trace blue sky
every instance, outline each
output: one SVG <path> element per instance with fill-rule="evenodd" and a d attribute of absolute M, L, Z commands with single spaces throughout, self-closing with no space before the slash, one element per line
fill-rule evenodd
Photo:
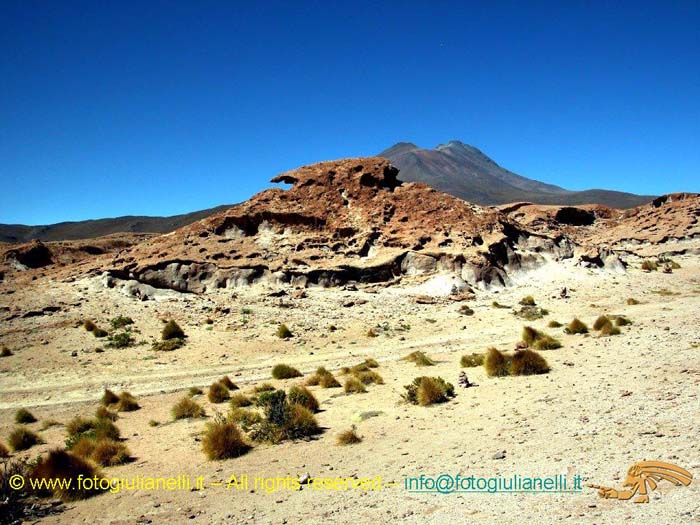
<path fill-rule="evenodd" d="M 260 190 L 279 172 L 316 161 L 374 154 L 401 140 L 429 148 L 453 139 L 475 145 L 503 166 L 522 175 L 574 189 L 601 187 L 648 194 L 700 190 L 700 2 L 575 2 L 262 2 L 102 2 L 1 0 L 0 15 L 0 222 L 36 224 L 133 214 L 170 215 L 243 200 Z"/>

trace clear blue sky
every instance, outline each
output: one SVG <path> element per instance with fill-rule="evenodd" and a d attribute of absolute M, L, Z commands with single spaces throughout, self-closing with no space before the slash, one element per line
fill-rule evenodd
<path fill-rule="evenodd" d="M 34 224 L 132 214 L 169 215 L 240 201 L 269 186 L 269 179 L 281 171 L 320 160 L 374 154 L 401 140 L 430 148 L 454 138 L 478 147 L 503 166 L 522 175 L 574 189 L 598 187 L 653 194 L 682 190 L 700 192 L 700 5 L 699 1 L 413 2 L 274 2 L 212 1 L 170 2 L 0 0 L 0 222 Z"/>

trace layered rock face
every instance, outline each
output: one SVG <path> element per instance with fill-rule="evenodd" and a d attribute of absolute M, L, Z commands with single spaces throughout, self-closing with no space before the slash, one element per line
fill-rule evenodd
<path fill-rule="evenodd" d="M 153 287 L 198 292 L 262 282 L 291 284 L 301 286 L 333 286 L 351 282 L 389 282 L 401 276 L 449 272 L 472 284 L 506 281 L 509 270 L 539 263 L 545 253 L 557 258 L 572 256 L 572 247 L 565 238 L 536 232 L 513 221 L 496 209 L 476 206 L 434 190 L 421 183 L 401 183 L 397 177 L 399 171 L 383 158 L 354 158 L 306 166 L 275 177 L 271 182 L 291 184 L 290 189 L 270 189 L 237 206 L 171 233 L 150 239 L 120 254 L 109 263 L 109 272 L 114 277 L 133 280 Z"/>

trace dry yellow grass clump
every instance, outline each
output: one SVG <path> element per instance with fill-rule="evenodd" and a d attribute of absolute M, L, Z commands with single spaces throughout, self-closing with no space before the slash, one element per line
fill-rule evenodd
<path fill-rule="evenodd" d="M 516 351 L 513 355 L 506 354 L 492 347 L 488 349 L 484 365 L 487 375 L 494 377 L 502 377 L 512 375 L 524 375 L 543 374 L 549 372 L 550 368 L 547 362 L 541 355 L 534 351 L 528 350 Z"/>
<path fill-rule="evenodd" d="M 529 346 L 538 350 L 556 349 L 561 347 L 561 342 L 545 333 L 528 326 L 524 326 L 522 334 L 522 340 Z"/>
<path fill-rule="evenodd" d="M 221 420 L 212 422 L 206 424 L 205 433 L 202 442 L 203 451 L 209 460 L 220 460 L 239 457 L 249 451 L 251 447 L 244 439 L 238 427 L 234 422 L 227 420 Z"/>
<path fill-rule="evenodd" d="M 350 445 L 359 443 L 363 440 L 356 432 L 356 427 L 353 425 L 351 429 L 341 432 L 337 437 L 337 445 Z"/>
<path fill-rule="evenodd" d="M 227 401 L 230 397 L 229 390 L 224 385 L 217 381 L 210 386 L 208 392 L 208 398 L 210 402 L 218 404 Z"/>
<path fill-rule="evenodd" d="M 414 351 L 403 358 L 404 360 L 415 363 L 417 367 L 418 366 L 434 366 L 435 362 L 424 353 L 419 351 Z"/>
<path fill-rule="evenodd" d="M 318 400 L 315 397 L 306 387 L 300 385 L 296 385 L 291 387 L 287 396 L 289 403 L 303 406 L 312 412 L 317 412 L 319 408 Z"/>
<path fill-rule="evenodd" d="M 355 393 L 364 393 L 367 391 L 365 385 L 356 377 L 352 376 L 347 378 L 343 387 L 346 394 Z"/>
<path fill-rule="evenodd" d="M 56 497 L 64 501 L 71 501 L 84 499 L 98 494 L 106 489 L 99 481 L 103 479 L 99 470 L 89 462 L 65 450 L 52 450 L 47 457 L 40 459 L 38 463 L 31 471 L 30 478 L 38 480 L 53 480 L 57 479 L 72 480 L 68 488 L 63 484 L 53 484 L 55 489 L 39 491 L 39 495 Z M 97 478 L 97 482 L 90 486 L 78 482 L 78 478 L 85 479 L 93 479 Z"/>
<path fill-rule="evenodd" d="M 188 397 L 183 397 L 175 404 L 171 410 L 172 415 L 174 420 L 193 418 L 200 418 L 205 417 L 205 412 L 203 407 Z"/>
<path fill-rule="evenodd" d="M 441 377 L 428 377 L 424 376 L 415 378 L 411 384 L 405 386 L 406 392 L 402 396 L 403 399 L 410 403 L 422 406 L 428 406 L 437 403 L 443 403 L 455 396 L 453 385 L 447 382 Z"/>

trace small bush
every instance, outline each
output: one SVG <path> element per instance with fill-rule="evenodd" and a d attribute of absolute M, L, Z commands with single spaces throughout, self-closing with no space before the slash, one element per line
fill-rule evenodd
<path fill-rule="evenodd" d="M 658 265 L 656 261 L 650 260 L 644 260 L 641 265 L 641 269 L 648 272 L 653 271 L 657 271 L 658 267 Z"/>
<path fill-rule="evenodd" d="M 106 330 L 99 328 L 95 328 L 92 332 L 95 337 L 98 338 L 103 338 L 109 335 L 109 334 Z"/>
<path fill-rule="evenodd" d="M 416 366 L 434 366 L 436 363 L 425 354 L 419 351 L 414 351 L 403 358 L 403 359 L 416 364 Z"/>
<path fill-rule="evenodd" d="M 69 436 L 72 436 L 84 433 L 93 429 L 95 425 L 95 420 L 90 419 L 78 416 L 77 416 L 72 419 L 66 424 L 66 430 Z"/>
<path fill-rule="evenodd" d="M 634 298 L 628 298 L 626 302 L 628 306 L 629 305 L 636 305 L 640 304 L 639 301 Z"/>
<path fill-rule="evenodd" d="M 619 327 L 620 326 L 627 326 L 632 324 L 632 321 L 628 318 L 624 316 L 617 316 L 615 319 L 615 325 Z"/>
<path fill-rule="evenodd" d="M 548 323 L 548 327 L 551 328 L 558 328 L 563 326 L 562 323 L 559 322 L 555 320 L 553 320 Z"/>
<path fill-rule="evenodd" d="M 283 428 L 284 437 L 287 439 L 298 439 L 320 433 L 320 428 L 311 410 L 299 404 L 291 404 L 291 414 L 288 422 L 286 422 Z"/>
<path fill-rule="evenodd" d="M 101 406 L 96 409 L 95 416 L 98 419 L 107 419 L 111 421 L 116 421 L 118 418 L 118 414 L 109 410 L 105 406 Z"/>
<path fill-rule="evenodd" d="M 8 438 L 8 443 L 11 449 L 16 452 L 26 450 L 35 445 L 45 443 L 40 436 L 25 426 L 17 426 L 10 434 Z"/>
<path fill-rule="evenodd" d="M 320 386 L 323 388 L 336 388 L 341 386 L 340 384 L 328 370 L 323 367 L 319 367 L 314 374 L 309 377 L 305 382 L 307 386 Z"/>
<path fill-rule="evenodd" d="M 263 417 L 256 411 L 234 406 L 229 413 L 228 418 L 231 421 L 239 425 L 244 431 L 248 431 L 255 426 L 263 422 Z"/>
<path fill-rule="evenodd" d="M 111 420 L 104 418 L 89 419 L 77 416 L 66 424 L 66 428 L 69 438 L 86 434 L 88 434 L 97 439 L 119 439 L 120 435 L 120 431 Z"/>
<path fill-rule="evenodd" d="M 128 392 L 124 391 L 120 394 L 117 404 L 117 411 L 122 412 L 129 412 L 134 411 L 139 409 L 140 407 L 135 397 Z"/>
<path fill-rule="evenodd" d="M 276 332 L 277 337 L 283 339 L 288 339 L 292 337 L 293 337 L 293 333 L 291 331 L 286 325 L 287 324 L 280 324 L 277 329 Z"/>
<path fill-rule="evenodd" d="M 509 372 L 511 376 L 524 375 L 543 374 L 550 371 L 547 361 L 539 354 L 531 350 L 525 350 L 521 351 L 517 351 L 511 358 L 510 361 Z"/>
<path fill-rule="evenodd" d="M 593 329 L 597 331 L 602 329 L 604 326 L 613 324 L 612 323 L 610 319 L 610 318 L 604 315 L 600 315 L 595 321 L 593 325 Z"/>
<path fill-rule="evenodd" d="M 296 385 L 291 387 L 287 396 L 287 399 L 290 404 L 297 404 L 305 407 L 312 412 L 317 412 L 319 408 L 319 403 L 315 397 L 308 389 L 303 386 Z"/>
<path fill-rule="evenodd" d="M 522 340 L 529 345 L 528 346 L 532 347 L 538 350 L 556 349 L 561 347 L 561 342 L 545 333 L 528 326 L 523 327 Z"/>
<path fill-rule="evenodd" d="M 344 391 L 346 394 L 355 393 L 365 393 L 366 391 L 365 385 L 358 379 L 355 377 L 348 377 L 345 382 L 344 387 Z"/>
<path fill-rule="evenodd" d="M 175 339 L 183 339 L 186 337 L 184 332 L 177 322 L 173 320 L 169 320 L 165 325 L 162 331 L 161 336 L 163 341 Z"/>
<path fill-rule="evenodd" d="M 488 348 L 484 363 L 484 367 L 488 376 L 497 377 L 501 377 L 509 375 L 509 363 L 505 355 L 494 347 Z"/>
<path fill-rule="evenodd" d="M 16 411 L 15 416 L 15 422 L 19 424 L 28 424 L 36 422 L 37 420 L 35 416 L 25 408 L 21 408 Z"/>
<path fill-rule="evenodd" d="M 275 387 L 271 384 L 266 382 L 260 385 L 256 385 L 253 389 L 254 394 L 255 393 L 260 393 L 274 391 Z"/>
<path fill-rule="evenodd" d="M 8 357 L 13 355 L 13 353 L 7 346 L 3 346 L 1 350 L 0 351 L 0 357 Z"/>
<path fill-rule="evenodd" d="M 229 391 L 224 385 L 219 382 L 216 382 L 209 386 L 208 394 L 208 398 L 210 402 L 215 403 L 222 403 L 230 399 Z"/>
<path fill-rule="evenodd" d="M 135 340 L 132 335 L 127 331 L 117 333 L 109 336 L 109 342 L 104 346 L 112 348 L 125 348 L 130 346 L 134 344 Z"/>
<path fill-rule="evenodd" d="M 118 316 L 110 320 L 111 327 L 116 330 L 134 324 L 134 320 L 129 317 L 123 316 Z"/>
<path fill-rule="evenodd" d="M 285 364 L 278 364 L 273 367 L 272 372 L 272 377 L 276 379 L 286 379 L 298 377 L 302 376 L 301 372 L 295 368 Z"/>
<path fill-rule="evenodd" d="M 115 466 L 127 463 L 131 460 L 131 455 L 128 449 L 124 444 L 114 440 L 108 439 L 98 440 L 95 447 L 90 455 L 90 459 L 99 465 L 107 467 L 108 466 Z"/>
<path fill-rule="evenodd" d="M 353 425 L 351 429 L 341 432 L 337 437 L 337 445 L 350 445 L 360 443 L 362 439 L 356 432 L 356 427 Z"/>
<path fill-rule="evenodd" d="M 473 367 L 482 366 L 485 358 L 483 354 L 479 353 L 473 353 L 471 354 L 463 355 L 460 360 L 461 367 Z"/>
<path fill-rule="evenodd" d="M 193 386 L 189 388 L 188 393 L 189 396 L 192 397 L 203 394 L 203 390 L 201 388 L 194 386 Z"/>
<path fill-rule="evenodd" d="M 157 341 L 153 342 L 152 346 L 152 350 L 155 351 L 167 352 L 176 350 L 182 347 L 185 343 L 184 339 L 180 338 L 175 338 L 162 341 Z"/>
<path fill-rule="evenodd" d="M 523 297 L 519 302 L 520 305 L 527 306 L 534 306 L 537 304 L 532 296 L 528 295 L 528 296 Z"/>
<path fill-rule="evenodd" d="M 239 389 L 237 385 L 227 376 L 224 376 L 219 382 L 223 385 L 229 390 L 237 390 Z"/>
<path fill-rule="evenodd" d="M 205 416 L 205 412 L 202 406 L 188 397 L 183 397 L 172 407 L 171 412 L 174 420 L 193 418 L 200 418 Z"/>
<path fill-rule="evenodd" d="M 411 384 L 405 386 L 406 393 L 402 395 L 403 399 L 410 403 L 422 406 L 428 406 L 437 403 L 443 403 L 455 396 L 453 384 L 447 383 L 442 377 L 428 377 L 424 376 L 415 378 Z"/>
<path fill-rule="evenodd" d="M 383 378 L 377 372 L 372 370 L 367 371 L 359 372 L 354 375 L 364 384 L 366 385 L 375 384 L 380 384 L 378 385 L 384 384 Z"/>
<path fill-rule="evenodd" d="M 114 392 L 108 389 L 105 389 L 102 397 L 100 401 L 102 405 L 107 406 L 119 402 L 119 397 Z"/>
<path fill-rule="evenodd" d="M 203 451 L 209 460 L 220 460 L 239 457 L 249 451 L 251 447 L 244 440 L 238 427 L 234 422 L 225 420 L 207 423 L 205 433 L 202 441 Z"/>
<path fill-rule="evenodd" d="M 574 318 L 567 326 L 564 331 L 568 334 L 584 334 L 588 333 L 588 326 L 577 318 Z"/>
<path fill-rule="evenodd" d="M 230 405 L 235 408 L 246 407 L 252 405 L 252 400 L 245 395 L 241 393 L 237 393 L 230 397 Z"/>
<path fill-rule="evenodd" d="M 52 450 L 47 458 L 40 460 L 30 473 L 30 478 L 37 480 L 72 480 L 67 489 L 65 484 L 53 484 L 55 488 L 51 491 L 44 489 L 38 493 L 43 496 L 53 496 L 64 501 L 71 501 L 84 499 L 95 495 L 106 490 L 99 488 L 102 475 L 91 463 L 79 457 L 64 450 Z M 79 479 L 93 479 L 97 478 L 97 482 L 93 484 L 89 491 L 84 484 L 78 483 Z"/>
<path fill-rule="evenodd" d="M 605 325 L 601 328 L 600 333 L 603 336 L 608 336 L 619 335 L 621 332 L 619 328 L 611 323 Z"/>

